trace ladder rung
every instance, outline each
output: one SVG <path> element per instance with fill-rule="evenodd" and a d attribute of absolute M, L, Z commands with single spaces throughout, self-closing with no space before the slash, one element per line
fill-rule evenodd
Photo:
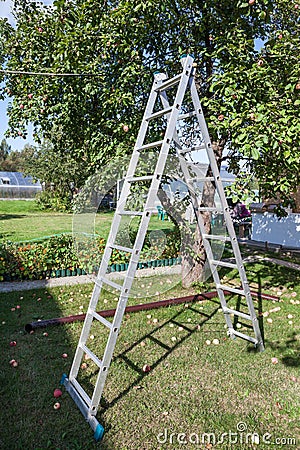
<path fill-rule="evenodd" d="M 172 107 L 169 107 L 167 108 L 154 113 L 144 119 L 148 121 L 168 114 L 172 112 Z"/>
<path fill-rule="evenodd" d="M 156 88 L 154 90 L 157 92 L 165 90 L 173 86 L 180 81 L 182 75 L 181 73 L 177 75 L 169 79 L 168 79 L 161 84 Z"/>
<path fill-rule="evenodd" d="M 112 281 L 104 277 L 101 277 L 96 280 L 97 285 L 100 282 L 104 283 L 116 289 L 121 291 L 123 287 L 119 284 Z"/>
<path fill-rule="evenodd" d="M 206 149 L 206 145 L 205 144 L 201 144 L 200 146 L 189 147 L 183 148 L 180 150 L 180 154 L 181 152 L 182 154 L 194 151 L 198 151 L 201 150 Z"/>
<path fill-rule="evenodd" d="M 142 146 L 135 149 L 135 150 L 139 151 L 149 149 L 160 146 L 162 145 L 164 141 L 162 140 L 158 141 L 157 141 L 143 145 Z"/>
<path fill-rule="evenodd" d="M 215 178 L 213 177 L 199 177 L 195 176 L 197 177 L 187 179 L 187 182 L 202 182 L 211 181 L 215 181 Z"/>
<path fill-rule="evenodd" d="M 130 211 L 120 210 L 122 211 L 117 211 L 117 214 L 121 215 L 138 216 L 142 216 L 143 214 L 143 212 L 139 211 Z"/>
<path fill-rule="evenodd" d="M 224 211 L 220 208 L 214 207 L 198 207 L 197 209 L 198 211 L 209 212 L 222 212 Z"/>
<path fill-rule="evenodd" d="M 183 120 L 187 118 L 192 117 L 196 115 L 196 112 L 194 111 L 190 112 L 184 114 L 180 114 L 178 118 L 178 120 Z"/>
<path fill-rule="evenodd" d="M 114 249 L 128 253 L 133 253 L 133 249 L 128 247 L 118 245 L 114 244 L 108 244 L 110 248 Z"/>
<path fill-rule="evenodd" d="M 216 285 L 217 289 L 220 289 L 224 291 L 228 291 L 236 294 L 245 296 L 245 291 L 241 289 L 234 288 L 230 286 L 226 286 L 221 284 L 218 284 Z"/>
<path fill-rule="evenodd" d="M 227 262 L 226 261 L 216 260 L 211 260 L 211 264 L 213 265 L 225 267 L 236 269 L 238 268 L 236 264 Z"/>
<path fill-rule="evenodd" d="M 258 344 L 258 340 L 255 338 L 249 336 L 237 331 L 238 330 L 232 329 L 230 332 L 231 335 L 234 335 L 238 337 L 251 342 L 256 345 Z"/>
<path fill-rule="evenodd" d="M 94 311 L 90 311 L 90 314 L 92 314 L 94 318 L 100 322 L 108 328 L 111 329 L 112 327 L 112 323 L 107 320 L 102 316 L 101 315 Z"/>
<path fill-rule="evenodd" d="M 239 311 L 228 308 L 224 308 L 223 310 L 225 314 L 233 314 L 247 320 L 249 320 L 251 321 L 252 319 L 250 315 L 243 313 Z"/>
<path fill-rule="evenodd" d="M 86 393 L 82 387 L 79 383 L 74 377 L 70 382 L 71 385 L 84 401 L 90 408 L 91 405 L 91 399 Z"/>
<path fill-rule="evenodd" d="M 87 346 L 83 344 L 81 344 L 81 347 L 84 352 L 92 359 L 99 368 L 101 368 L 102 364 L 102 362 Z"/>
<path fill-rule="evenodd" d="M 130 182 L 135 182 L 142 181 L 151 180 L 153 179 L 153 175 L 148 175 L 150 176 L 133 177 L 129 177 L 125 179 L 125 181 Z"/>
<path fill-rule="evenodd" d="M 231 241 L 230 237 L 229 236 L 217 235 L 207 234 L 203 234 L 203 238 L 207 239 L 216 240 L 227 242 Z"/>

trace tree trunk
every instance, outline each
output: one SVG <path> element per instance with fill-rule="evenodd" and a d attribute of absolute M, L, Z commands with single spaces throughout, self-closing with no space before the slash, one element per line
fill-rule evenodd
<path fill-rule="evenodd" d="M 158 195 L 163 206 L 180 229 L 182 242 L 181 243 L 182 269 L 181 273 L 182 279 L 182 286 L 187 288 L 195 283 L 204 281 L 207 277 L 206 265 L 207 257 L 204 247 L 200 231 L 197 226 L 195 231 L 192 230 L 190 224 L 184 217 L 189 202 L 181 202 L 181 205 L 174 207 L 171 203 L 165 192 L 161 190 Z M 205 182 L 203 189 L 203 193 L 200 206 L 204 206 L 211 207 L 215 206 L 215 194 L 216 188 L 214 182 Z M 217 162 L 219 169 L 221 164 L 223 150 L 225 145 L 225 140 L 221 140 L 216 142 L 212 142 L 212 146 Z M 209 234 L 211 229 L 211 212 L 201 212 L 205 228 L 205 232 Z M 211 169 L 209 166 L 207 176 L 213 176 Z"/>
<path fill-rule="evenodd" d="M 194 234 L 189 236 L 189 247 L 192 248 L 192 253 L 189 252 L 189 248 L 183 249 L 182 260 L 182 283 L 183 287 L 187 288 L 197 282 L 203 282 L 207 277 L 207 256 L 204 247 L 200 231 L 197 226 Z M 205 182 L 203 188 L 203 192 L 200 206 L 212 207 L 215 206 L 215 199 L 216 187 L 214 182 Z M 211 143 L 217 162 L 218 168 L 220 169 L 222 157 L 225 141 L 216 141 Z M 211 219 L 212 215 L 211 212 L 201 212 L 205 230 L 205 233 L 209 234 L 211 230 Z M 208 169 L 207 176 L 213 176 L 210 166 Z"/>
<path fill-rule="evenodd" d="M 295 205 L 293 209 L 293 212 L 296 213 L 300 213 L 300 186 L 299 186 L 293 195 L 294 201 L 295 201 Z"/>

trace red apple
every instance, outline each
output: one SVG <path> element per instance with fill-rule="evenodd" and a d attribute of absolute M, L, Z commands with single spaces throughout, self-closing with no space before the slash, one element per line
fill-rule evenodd
<path fill-rule="evenodd" d="M 33 94 L 31 92 L 29 95 L 28 93 L 28 98 L 31 99 L 33 98 Z"/>
<path fill-rule="evenodd" d="M 17 342 L 15 341 L 11 341 L 10 344 L 11 347 L 13 347 L 17 345 Z"/>
<path fill-rule="evenodd" d="M 63 353 L 62 356 L 62 358 L 67 358 L 68 357 L 67 353 Z"/>
<path fill-rule="evenodd" d="M 124 132 L 128 132 L 129 128 L 127 125 L 123 125 L 123 128 Z"/>
<path fill-rule="evenodd" d="M 258 66 L 262 66 L 264 63 L 264 61 L 260 59 L 257 64 Z"/>
<path fill-rule="evenodd" d="M 295 87 L 296 90 L 300 90 L 300 82 L 298 82 Z"/>
<path fill-rule="evenodd" d="M 282 39 L 283 37 L 283 35 L 281 33 L 279 36 L 278 34 L 278 39 Z"/>
<path fill-rule="evenodd" d="M 222 114 L 221 114 L 218 116 L 218 120 L 221 121 L 225 120 L 224 119 L 224 115 Z"/>
<path fill-rule="evenodd" d="M 255 4 L 255 0 L 249 0 L 249 2 L 248 2 L 250 6 L 254 5 Z"/>
<path fill-rule="evenodd" d="M 146 373 L 150 372 L 151 368 L 148 364 L 145 364 L 142 369 L 144 373 Z"/>
<path fill-rule="evenodd" d="M 59 398 L 62 394 L 62 391 L 59 389 L 55 389 L 53 394 L 55 398 Z"/>
<path fill-rule="evenodd" d="M 20 104 L 20 109 L 24 109 L 24 105 L 22 104 Z"/>
<path fill-rule="evenodd" d="M 43 28 L 41 27 L 39 27 L 38 30 L 41 34 L 43 32 Z"/>

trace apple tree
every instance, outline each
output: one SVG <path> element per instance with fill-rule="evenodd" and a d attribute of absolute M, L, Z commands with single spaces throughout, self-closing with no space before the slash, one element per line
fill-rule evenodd
<path fill-rule="evenodd" d="M 11 97 L 9 109 L 9 136 L 25 136 L 27 123 L 33 123 L 36 142 L 46 139 L 52 142 L 54 152 L 74 162 L 80 168 L 79 188 L 87 176 L 98 170 L 112 158 L 131 153 L 152 79 L 151 72 L 162 68 L 171 74 L 178 71 L 180 53 L 193 53 L 198 65 L 197 82 L 218 164 L 226 157 L 223 149 L 228 148 L 232 168 L 239 172 L 241 157 L 250 162 L 253 174 L 259 177 L 265 195 L 279 195 L 286 200 L 299 183 L 296 167 L 298 163 L 298 98 L 297 77 L 299 62 L 295 59 L 298 42 L 299 7 L 292 1 L 251 0 L 247 1 L 213 0 L 209 2 L 196 0 L 171 0 L 163 2 L 134 0 L 105 1 L 89 0 L 54 0 L 52 8 L 27 0 L 14 0 L 15 29 L 1 21 L 1 56 L 4 68 L 10 71 L 3 75 L 2 99 L 6 94 Z M 193 269 L 188 284 L 195 280 L 195 273 L 201 271 L 203 260 L 200 237 L 195 236 L 194 252 L 200 256 L 192 260 L 187 258 L 187 265 Z M 262 50 L 257 50 L 255 44 L 259 39 L 264 44 Z"/>

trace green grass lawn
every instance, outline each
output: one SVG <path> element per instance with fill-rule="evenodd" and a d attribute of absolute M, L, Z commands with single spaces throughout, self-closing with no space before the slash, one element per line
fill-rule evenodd
<path fill-rule="evenodd" d="M 299 315 L 300 273 L 270 264 L 247 264 L 247 270 L 252 288 L 278 295 L 280 301 L 255 301 L 255 306 L 265 313 L 261 317 L 266 349 L 264 353 L 256 353 L 248 342 L 228 339 L 224 326 L 225 321 L 217 299 L 125 315 L 97 419 L 106 427 L 102 443 L 93 442 L 93 433 L 67 392 L 63 389 L 60 410 L 54 410 L 53 390 L 58 387 L 62 372 L 68 374 L 82 326 L 81 322 L 38 329 L 31 335 L 24 332 L 24 325 L 34 320 L 82 313 L 88 305 L 92 285 L 86 285 L 0 294 L 0 316 L 2 359 L 0 375 L 1 407 L 0 418 L 1 422 L 0 447 L 4 449 L 67 449 L 141 450 L 193 448 L 240 449 L 300 448 L 299 402 L 300 386 L 300 319 Z M 130 299 L 130 303 L 188 295 L 197 291 L 184 291 L 179 285 L 154 298 Z M 93 332 L 95 338 L 88 343 L 99 356 L 106 341 L 106 331 L 96 328 Z M 81 381 L 88 391 L 96 375 L 93 364 L 87 361 L 87 367 L 79 372 Z M 144 280 L 144 296 L 149 286 L 161 291 L 168 283 L 169 278 L 158 276 Z M 115 295 L 103 293 L 98 310 L 109 309 L 116 305 Z M 226 274 L 228 283 L 236 281 L 234 271 Z M 250 439 L 256 433 L 260 440 L 260 446 L 252 444 Z M 151 371 L 145 374 L 142 370 L 144 364 L 151 365 Z M 232 296 L 229 304 L 235 308 L 238 298 Z M 12 358 L 19 362 L 15 369 L 8 363 Z M 219 441 L 216 445 L 208 446 L 208 439 Z M 235 443 L 229 445 L 229 433 Z M 16 346 L 10 347 L 10 341 L 16 341 Z M 67 353 L 68 358 L 62 358 L 62 353 Z M 246 326 L 241 322 L 241 331 Z M 219 344 L 212 344 L 215 338 Z"/>
<path fill-rule="evenodd" d="M 0 240 L 9 240 L 15 242 L 28 241 L 56 234 L 65 233 L 71 233 L 73 229 L 98 234 L 105 239 L 109 232 L 114 213 L 113 211 L 100 212 L 95 215 L 91 214 L 84 216 L 84 222 L 80 215 L 75 215 L 38 210 L 33 201 L 8 201 L 0 201 Z M 172 222 L 158 220 L 155 214 L 151 219 L 149 229 L 168 229 L 173 228 Z"/>

